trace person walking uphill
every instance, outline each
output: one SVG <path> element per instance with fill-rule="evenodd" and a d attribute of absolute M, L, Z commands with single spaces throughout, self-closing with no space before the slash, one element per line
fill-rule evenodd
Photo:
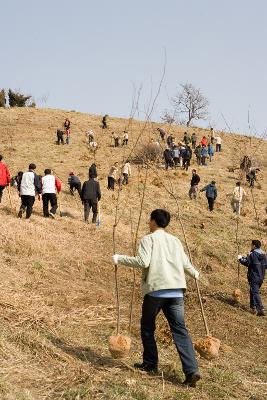
<path fill-rule="evenodd" d="M 142 309 L 141 326 L 141 334 L 143 345 L 143 363 L 133 365 L 136 368 L 148 372 L 157 372 L 158 364 L 158 354 L 157 347 L 154 335 L 156 326 L 155 325 L 156 318 L 160 311 L 162 310 L 169 324 L 173 337 L 174 342 L 182 363 L 182 367 L 186 378 L 184 384 L 194 387 L 197 381 L 201 378 L 198 367 L 192 342 L 186 327 L 184 319 L 184 291 L 186 288 L 186 283 L 185 274 L 197 279 L 199 275 L 198 271 L 193 267 L 185 253 L 181 242 L 175 236 L 168 234 L 165 230 L 170 221 L 170 215 L 168 211 L 161 209 L 156 209 L 151 214 L 149 223 L 150 233 L 141 240 L 137 256 L 133 257 L 115 254 L 113 257 L 113 263 L 142 269 L 142 287 L 144 296 Z"/>
<path fill-rule="evenodd" d="M 123 185 L 127 185 L 129 182 L 129 178 L 131 175 L 131 169 L 130 162 L 127 160 L 125 164 L 123 165 L 122 170 L 123 179 L 122 183 Z"/>
<path fill-rule="evenodd" d="M 191 186 L 190 184 L 189 196 L 191 200 L 194 199 L 196 200 L 197 198 L 198 189 L 198 185 L 200 181 L 200 178 L 195 169 L 193 169 L 192 171 Z"/>
<path fill-rule="evenodd" d="M 19 190 L 21 199 L 21 206 L 18 215 L 19 218 L 22 218 L 24 212 L 26 211 L 26 219 L 29 219 L 31 216 L 36 194 L 38 194 L 38 201 L 41 197 L 41 184 L 39 176 L 35 173 L 36 165 L 32 162 L 29 166 L 29 172 L 24 172 L 18 185 Z"/>
<path fill-rule="evenodd" d="M 114 165 L 111 166 L 108 176 L 108 190 L 112 190 L 114 191 L 116 179 L 117 179 L 116 175 L 118 171 L 118 166 L 119 166 L 118 162 L 115 162 Z"/>
<path fill-rule="evenodd" d="M 217 197 L 217 192 L 216 183 L 217 182 L 213 181 L 211 183 L 206 186 L 202 189 L 199 191 L 201 192 L 205 191 L 206 192 L 206 196 L 208 201 L 209 210 L 212 211 L 213 211 L 214 207 L 214 203 Z"/>
<path fill-rule="evenodd" d="M 236 186 L 233 192 L 233 196 L 231 204 L 233 209 L 233 212 L 237 214 L 238 215 L 240 215 L 242 201 L 244 196 L 246 196 L 246 192 L 245 191 L 241 186 L 241 182 L 238 182 L 237 181 Z"/>
<path fill-rule="evenodd" d="M 98 202 L 101 198 L 101 194 L 99 182 L 95 181 L 93 177 L 90 172 L 89 176 L 89 180 L 84 182 L 82 188 L 81 195 L 81 199 L 84 206 L 84 221 L 88 224 L 88 220 L 91 207 L 92 208 L 93 214 L 92 223 L 96 223 L 96 221 L 98 213 Z"/>
<path fill-rule="evenodd" d="M 46 175 L 41 179 L 42 187 L 42 193 L 43 209 L 43 213 L 44 217 L 50 217 L 55 218 L 56 212 L 58 207 L 57 203 L 57 199 L 56 192 L 60 193 L 62 186 L 60 181 L 56 176 L 52 175 L 51 169 L 45 169 L 44 174 Z M 49 212 L 49 202 L 51 205 L 51 209 Z"/>
<path fill-rule="evenodd" d="M 252 240 L 251 250 L 247 257 L 243 257 L 242 255 L 238 255 L 238 259 L 241 264 L 248 267 L 247 277 L 250 288 L 250 306 L 252 314 L 257 314 L 257 316 L 265 316 L 265 312 L 260 295 L 260 289 L 263 283 L 265 275 L 265 271 L 267 267 L 267 260 L 266 255 L 261 249 L 261 242 L 258 240 Z"/>
<path fill-rule="evenodd" d="M 0 155 L 0 202 L 1 204 L 4 188 L 9 185 L 11 180 L 10 175 L 10 173 L 6 165 L 2 161 L 4 156 Z"/>

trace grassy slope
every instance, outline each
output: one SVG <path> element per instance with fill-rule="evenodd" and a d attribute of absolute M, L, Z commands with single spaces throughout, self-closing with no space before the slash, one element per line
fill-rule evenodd
<path fill-rule="evenodd" d="M 124 158 L 123 150 L 110 147 L 110 132 L 103 133 L 99 127 L 99 117 L 78 113 L 53 110 L 0 110 L 0 150 L 13 173 L 26 169 L 29 162 L 36 162 L 39 174 L 47 167 L 52 167 L 66 184 L 68 172 L 73 168 L 84 180 L 93 157 L 87 149 L 84 133 L 90 126 L 97 132 L 100 148 L 96 156 L 100 182 L 103 192 L 101 229 L 82 223 L 80 204 L 70 196 L 65 183 L 62 198 L 62 208 L 69 216 L 54 221 L 42 219 L 41 204 L 36 202 L 32 221 L 19 220 L 10 214 L 7 191 L 0 209 L 1 235 L 0 345 L 1 364 L 0 373 L 0 399 L 138 399 L 246 399 L 263 400 L 266 393 L 266 350 L 264 334 L 267 321 L 248 314 L 248 297 L 245 270 L 242 270 L 241 285 L 243 296 L 241 306 L 235 306 L 230 296 L 236 286 L 237 276 L 235 234 L 235 223 L 226 193 L 232 192 L 238 174 L 229 173 L 226 167 L 236 162 L 245 152 L 251 154 L 266 171 L 266 142 L 235 135 L 222 134 L 224 152 L 215 156 L 214 163 L 200 170 L 203 185 L 215 177 L 218 184 L 219 196 L 214 214 L 208 214 L 204 195 L 195 203 L 189 201 L 187 195 L 190 173 L 159 170 L 160 177 L 167 186 L 170 179 L 181 200 L 182 214 L 195 262 L 203 277 L 202 289 L 211 332 L 222 341 L 220 357 L 214 362 L 200 361 L 203 379 L 196 390 L 188 390 L 179 385 L 182 375 L 179 362 L 164 322 L 160 316 L 158 334 L 161 367 L 164 372 L 165 386 L 160 378 L 153 378 L 136 373 L 110 357 L 107 344 L 107 337 L 114 332 L 116 321 L 113 268 L 110 262 L 112 251 L 112 230 L 115 200 L 114 195 L 106 190 L 106 174 L 112 162 Z M 136 227 L 145 171 L 134 166 L 130 185 L 121 193 L 121 210 L 123 214 L 118 229 L 117 252 L 131 253 L 131 219 Z M 241 252 L 245 253 L 252 238 L 266 235 L 264 208 L 266 204 L 266 183 L 261 180 L 261 188 L 255 188 L 255 197 L 261 223 L 261 232 L 257 231 L 250 191 L 240 224 Z M 169 230 L 183 239 L 176 216 L 176 207 L 163 188 L 157 185 L 158 177 L 150 171 L 139 238 L 147 231 L 146 220 L 152 208 L 167 207 L 174 214 Z M 186 305 L 188 325 L 194 341 L 205 335 L 194 286 L 190 281 Z M 122 309 L 122 330 L 127 334 L 127 329 L 132 280 L 131 270 L 119 268 Z M 139 335 L 139 324 L 141 296 L 138 290 L 134 306 L 133 341 L 131 356 L 126 362 L 130 365 L 141 357 L 141 345 Z M 72 123 L 72 145 L 68 146 L 55 146 L 55 132 L 67 115 Z M 110 119 L 111 128 L 121 133 L 128 122 L 121 119 Z M 134 142 L 143 126 L 141 122 L 134 121 L 130 137 L 130 145 Z M 182 138 L 183 128 L 179 127 L 172 130 L 176 137 Z M 17 194 L 12 190 L 13 204 L 19 205 Z M 142 135 L 143 141 L 147 141 L 151 126 Z M 266 283 L 263 290 L 266 303 Z"/>

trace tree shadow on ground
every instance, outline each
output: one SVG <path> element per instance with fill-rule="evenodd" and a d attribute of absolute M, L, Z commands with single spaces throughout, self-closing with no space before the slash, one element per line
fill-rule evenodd
<path fill-rule="evenodd" d="M 245 306 L 235 301 L 235 299 L 229 296 L 222 293 L 215 293 L 211 295 L 211 297 L 224 303 L 233 307 L 244 311 L 248 311 L 248 310 L 247 306 Z"/>
<path fill-rule="evenodd" d="M 53 345 L 60 349 L 69 355 L 78 359 L 83 362 L 91 364 L 98 368 L 105 367 L 120 367 L 126 370 L 126 367 L 122 364 L 120 365 L 119 361 L 115 360 L 111 357 L 107 356 L 103 356 L 99 354 L 93 350 L 88 346 L 74 346 L 66 342 L 62 339 L 54 336 L 50 336 L 49 339 Z"/>

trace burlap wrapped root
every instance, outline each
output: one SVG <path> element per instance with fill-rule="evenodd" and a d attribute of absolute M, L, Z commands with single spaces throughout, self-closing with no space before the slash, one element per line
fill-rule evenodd
<path fill-rule="evenodd" d="M 202 357 L 208 360 L 210 360 L 218 357 L 219 353 L 220 344 L 220 340 L 211 336 L 207 336 L 205 339 L 201 339 L 197 341 L 196 341 L 194 346 L 196 350 L 200 355 Z"/>
<path fill-rule="evenodd" d="M 233 297 L 235 301 L 236 302 L 240 302 L 241 298 L 241 290 L 237 288 L 233 291 Z"/>
<path fill-rule="evenodd" d="M 125 336 L 119 334 L 119 335 L 109 337 L 109 350 L 113 358 L 118 359 L 127 357 L 129 353 L 131 345 L 131 340 L 129 337 Z"/>

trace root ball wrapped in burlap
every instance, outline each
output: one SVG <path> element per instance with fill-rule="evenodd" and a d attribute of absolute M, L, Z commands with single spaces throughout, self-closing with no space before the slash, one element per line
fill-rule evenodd
<path fill-rule="evenodd" d="M 237 290 L 236 288 L 233 292 L 233 297 L 236 302 L 240 302 L 241 296 L 241 290 L 237 288 Z"/>
<path fill-rule="evenodd" d="M 119 334 L 119 335 L 109 337 L 109 350 L 113 358 L 118 359 L 127 357 L 129 353 L 131 345 L 131 340 L 129 337 L 125 336 Z"/>
<path fill-rule="evenodd" d="M 220 346 L 220 340 L 211 336 L 207 336 L 205 339 L 201 339 L 196 342 L 194 346 L 196 350 L 200 355 L 202 357 L 208 360 L 210 360 L 218 357 L 219 350 Z"/>

